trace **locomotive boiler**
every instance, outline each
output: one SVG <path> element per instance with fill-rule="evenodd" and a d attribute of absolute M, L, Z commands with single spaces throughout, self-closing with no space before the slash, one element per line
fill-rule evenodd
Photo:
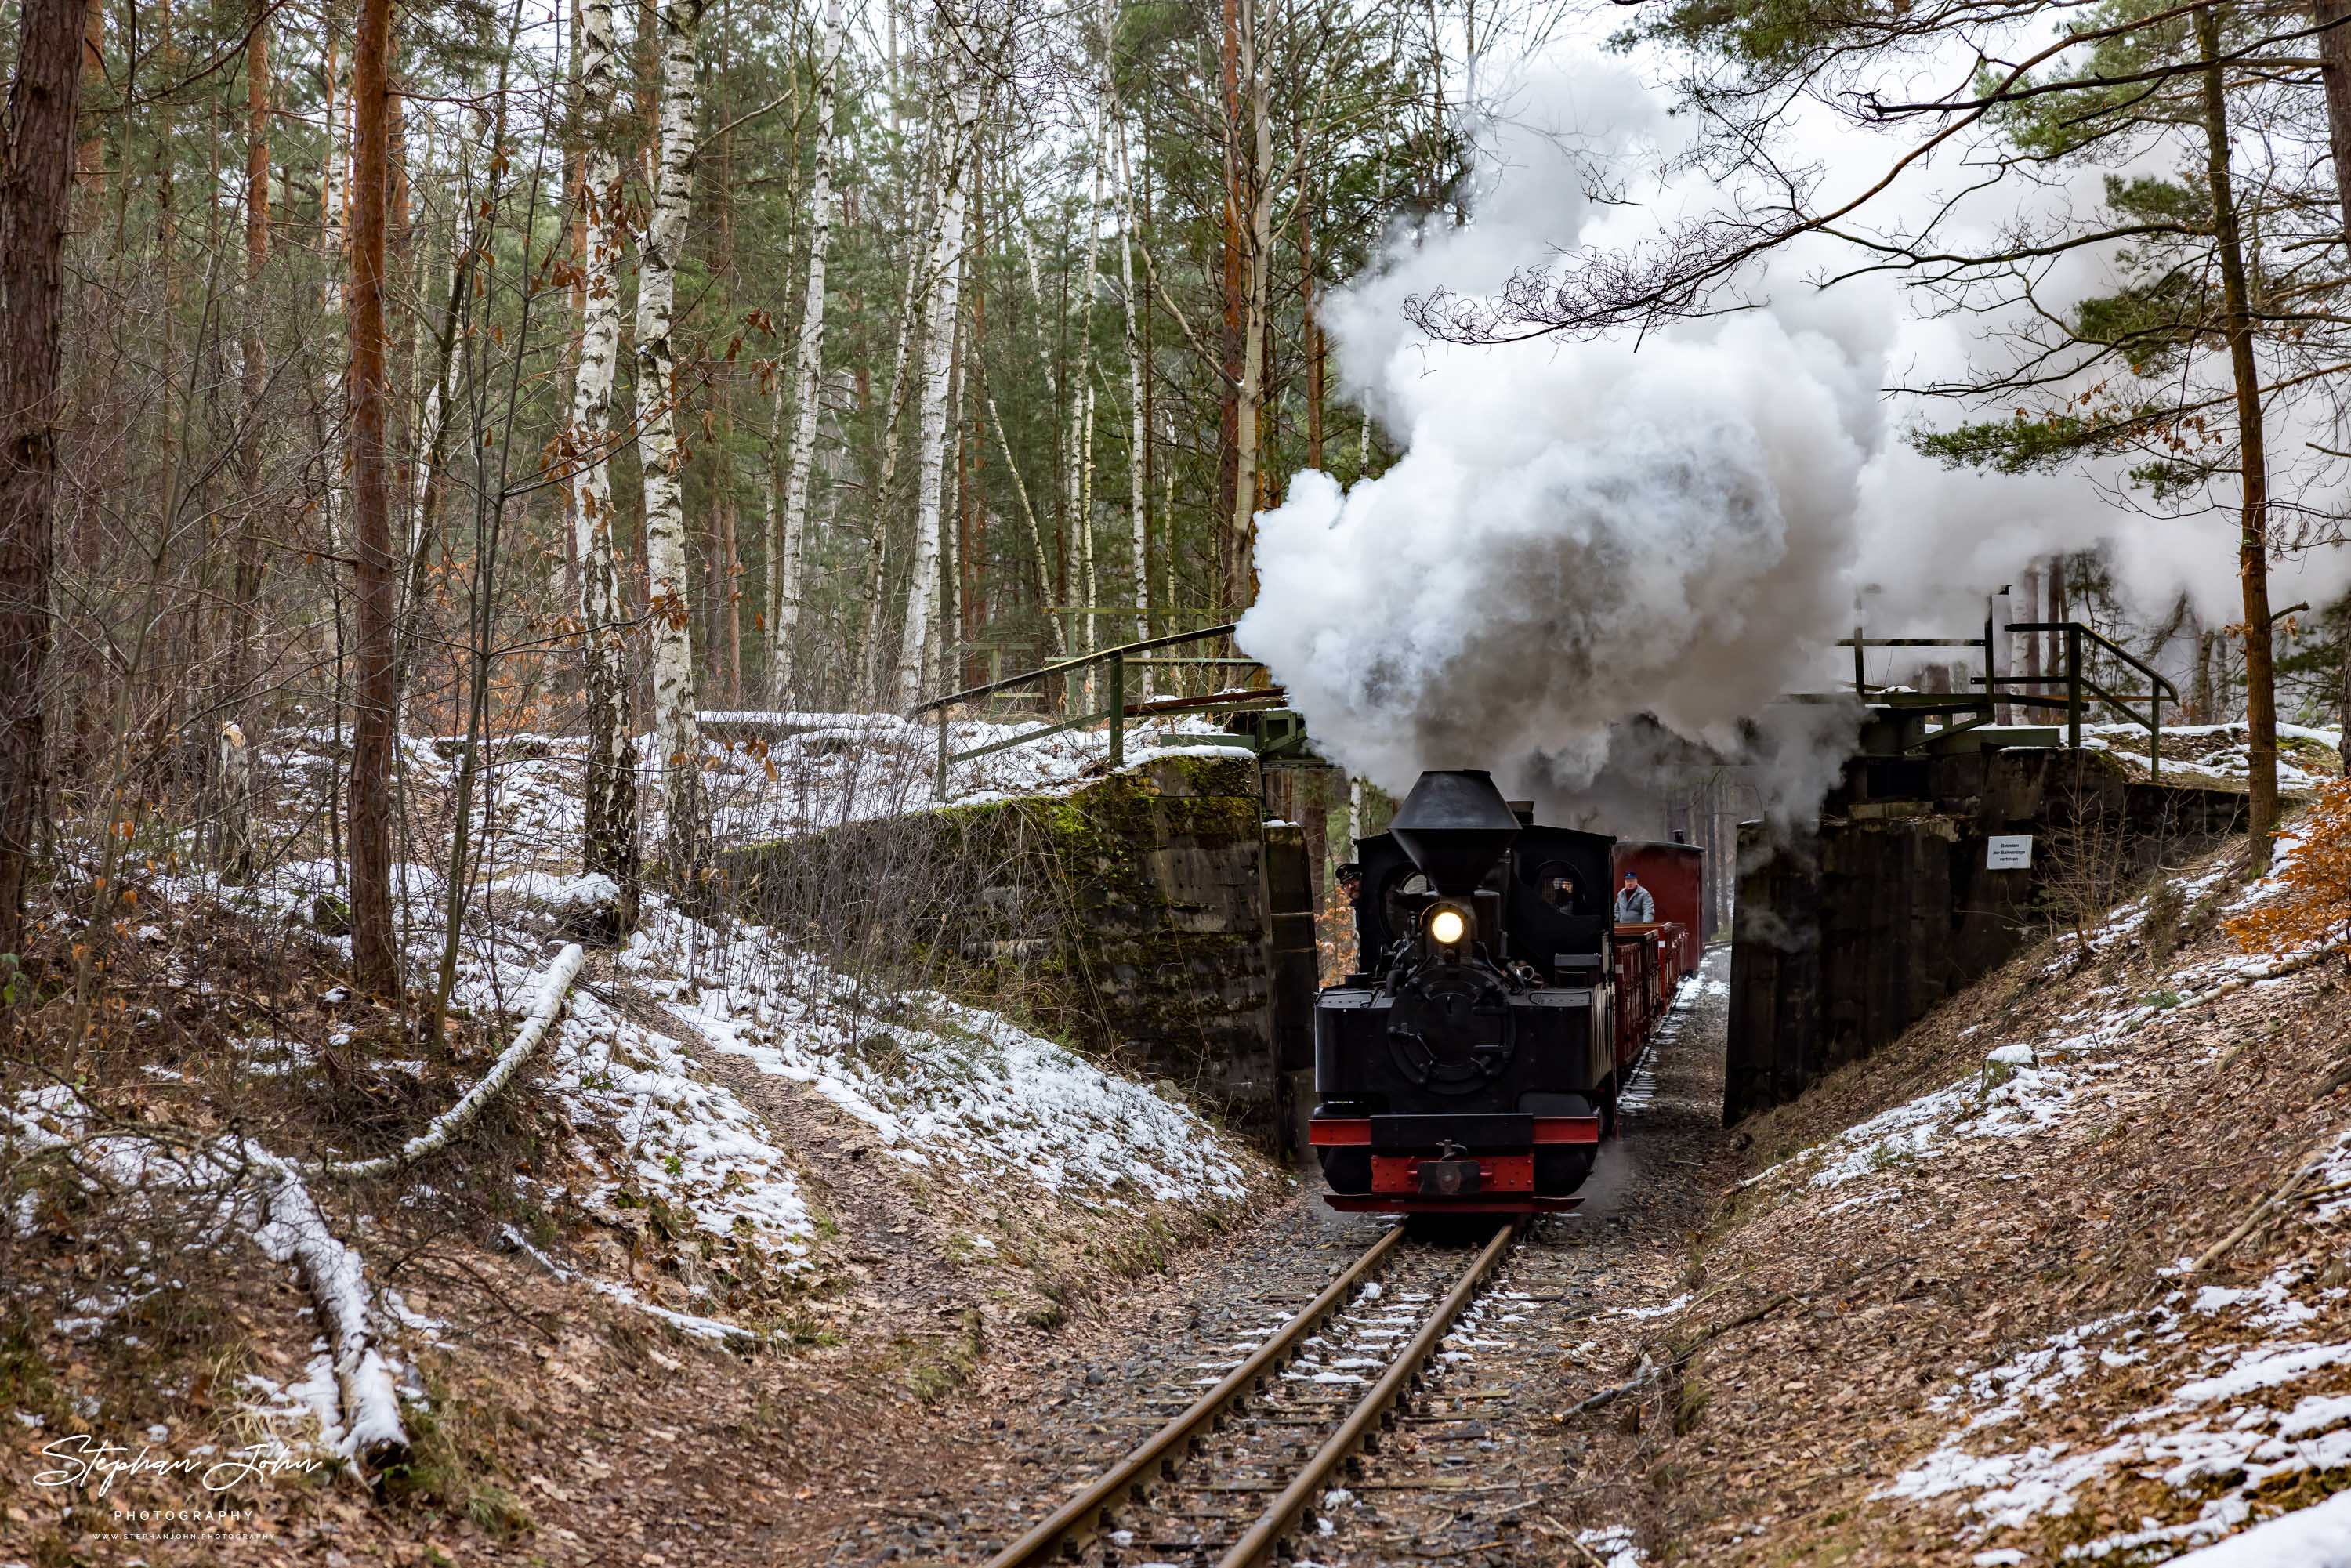
<path fill-rule="evenodd" d="M 1514 1212 L 1572 1207 L 1604 1137 L 1614 1135 L 1617 1098 L 1694 955 L 1698 937 L 1675 919 L 1619 927 L 1611 917 L 1618 845 L 1610 836 L 1533 824 L 1531 810 L 1510 806 L 1483 770 L 1426 771 L 1396 810 L 1388 833 L 1358 841 L 1357 969 L 1319 994 L 1314 1014 L 1315 1105 L 1308 1129 L 1335 1208 L 1399 1212 Z M 1663 845 L 1646 848 L 1695 862 L 1696 851 Z"/>

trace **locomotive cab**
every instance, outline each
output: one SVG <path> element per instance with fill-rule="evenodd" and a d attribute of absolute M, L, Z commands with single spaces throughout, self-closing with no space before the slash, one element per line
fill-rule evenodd
<path fill-rule="evenodd" d="M 1358 841 L 1357 968 L 1319 996 L 1315 1011 L 1316 1106 L 1309 1129 L 1334 1207 L 1363 1209 L 1517 1211 L 1566 1207 L 1589 1173 L 1623 1073 L 1614 1013 L 1609 897 L 1613 838 L 1531 823 L 1531 810 L 1513 810 L 1484 771 L 1426 772 L 1398 809 L 1388 833 Z"/>

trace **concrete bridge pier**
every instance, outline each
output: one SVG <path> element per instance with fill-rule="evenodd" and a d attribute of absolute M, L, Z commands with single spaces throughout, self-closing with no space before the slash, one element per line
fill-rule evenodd
<path fill-rule="evenodd" d="M 2036 930 L 2116 902 L 2133 881 L 2157 867 L 2182 861 L 2244 825 L 2245 796 L 2232 791 L 2135 781 L 2102 752 L 2043 745 L 1851 760 L 1812 829 L 1789 838 L 1759 822 L 1741 823 L 1724 1113 L 1725 1124 L 1798 1096 L 1817 1078 L 1891 1041 L 1940 1001 L 2008 959 Z"/>

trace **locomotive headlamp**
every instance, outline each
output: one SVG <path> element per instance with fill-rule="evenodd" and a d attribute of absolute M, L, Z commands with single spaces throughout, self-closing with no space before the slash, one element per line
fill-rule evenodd
<path fill-rule="evenodd" d="M 1449 907 L 1438 908 L 1431 916 L 1427 927 L 1429 936 L 1437 946 L 1449 947 L 1458 945 L 1467 934 L 1468 923 L 1462 912 Z"/>

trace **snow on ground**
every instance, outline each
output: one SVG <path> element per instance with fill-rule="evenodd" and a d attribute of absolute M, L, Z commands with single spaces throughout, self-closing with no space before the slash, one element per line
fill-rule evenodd
<path fill-rule="evenodd" d="M 714 835 L 721 845 L 791 835 L 934 809 L 939 804 L 936 727 L 886 714 L 714 711 L 700 715 L 705 729 L 702 762 Z M 575 862 L 582 831 L 581 788 L 586 742 L 580 737 L 523 733 L 492 737 L 482 748 L 471 812 L 477 842 L 490 841 L 496 857 L 483 875 L 490 881 Z M 1007 748 L 951 766 L 946 801 L 966 804 L 1067 790 L 1107 770 L 1107 728 L 1084 727 L 1019 743 L 1019 737 L 1051 720 L 956 720 L 946 726 L 946 744 L 956 753 L 1014 741 Z M 337 735 L 325 727 L 273 731 L 263 758 L 279 800 L 315 800 L 336 768 Z M 1248 742 L 1204 716 L 1181 715 L 1134 720 L 1125 728 L 1125 757 L 1131 764 L 1156 752 L 1248 749 Z M 399 762 L 408 789 L 453 800 L 464 744 L 460 737 L 402 737 Z M 657 774 L 648 768 L 640 797 L 645 842 L 659 843 L 664 831 Z M 319 893 L 337 885 L 332 866 L 322 862 L 299 878 L 280 874 L 270 879 Z M 439 872 L 417 865 L 406 870 L 410 896 L 435 896 Z M 513 880 L 507 890 L 518 895 L 546 892 L 560 878 L 546 883 Z M 640 757 L 653 755 L 648 736 L 637 737 Z"/>
<path fill-rule="evenodd" d="M 933 809 L 943 802 L 937 789 L 938 728 L 885 715 L 736 715 L 717 716 L 737 722 L 715 727 L 723 737 L 705 738 L 705 780 L 713 803 L 714 831 L 722 841 L 763 839 Z M 1042 737 L 951 766 L 945 802 L 967 804 L 1063 791 L 1107 770 L 1108 730 L 1089 727 Z M 1190 754 L 1202 748 L 1249 750 L 1248 743 L 1206 717 L 1181 716 L 1134 721 L 1124 732 L 1126 760 L 1131 764 L 1155 751 Z M 946 739 L 952 753 L 1007 744 L 1052 719 L 1004 723 L 959 719 L 947 725 Z"/>
<path fill-rule="evenodd" d="M 2097 953 L 2138 936 L 2148 915 L 2148 899 L 2144 894 L 2115 907 L 2092 929 L 2078 936 L 2067 932 L 2055 942 L 2055 954 L 2045 969 L 2048 974 L 2068 973 L 2081 959 L 2085 951 Z M 2181 912 L 2194 907 L 2235 873 L 2232 863 L 2223 861 L 2200 873 L 2175 883 Z M 2291 838 L 2281 838 L 2280 850 L 2291 848 Z"/>
<path fill-rule="evenodd" d="M 2264 1523 L 2222 1542 L 2174 1560 L 2179 1568 L 2273 1568 L 2283 1563 L 2299 1568 L 2351 1568 L 2351 1492 L 2338 1492 L 2317 1505 Z"/>
<path fill-rule="evenodd" d="M 1590 1562 L 1604 1564 L 1604 1568 L 1642 1568 L 1647 1558 L 1635 1543 L 1631 1529 L 1621 1525 L 1579 1531 L 1576 1540 Z"/>
<path fill-rule="evenodd" d="M 2252 1517 L 2259 1494 L 2300 1473 L 2333 1471 L 2351 1463 L 2351 1395 L 2294 1395 L 2294 1384 L 2351 1361 L 2351 1344 L 2305 1333 L 2351 1291 L 2317 1283 L 2298 1263 L 2279 1270 L 2255 1288 L 2175 1290 L 2146 1311 L 2108 1315 L 2076 1325 L 1993 1367 L 1972 1372 L 1930 1402 L 1930 1408 L 1970 1411 L 1967 1420 L 1942 1445 L 1896 1476 L 1878 1496 L 1922 1500 L 1964 1492 L 1963 1510 L 1978 1531 L 2017 1527 L 2069 1511 L 2083 1486 L 2126 1469 L 2202 1505 L 2195 1519 L 2169 1526 L 2152 1520 L 2070 1548 L 2067 1556 L 2097 1559 L 2127 1550 L 2142 1553 L 2210 1542 L 2241 1528 Z M 2106 1425 L 2096 1441 L 2001 1448 L 1995 1430 L 2035 1407 L 2055 1406 L 2093 1366 L 2110 1370 L 2152 1362 L 2167 1364 L 2168 1394 Z M 2231 1336 L 2216 1343 L 2189 1343 L 2200 1319 Z"/>
<path fill-rule="evenodd" d="M 874 1131 L 895 1155 L 910 1164 L 940 1164 L 976 1176 L 1012 1170 L 1054 1192 L 1183 1201 L 1244 1197 L 1248 1181 L 1230 1145 L 1191 1111 L 988 1013 L 934 994 L 873 996 L 758 925 L 717 933 L 662 904 L 653 910 L 620 958 L 622 971 L 639 974 L 720 1051 L 743 1058 L 760 1070 L 807 1085 Z"/>
<path fill-rule="evenodd" d="M 936 729 L 890 714 L 716 712 L 706 714 L 702 764 L 715 840 L 721 848 L 928 810 L 939 807 Z M 604 878 L 575 875 L 584 824 L 580 806 L 585 740 L 521 732 L 492 737 L 482 747 L 469 814 L 477 863 L 467 886 L 468 921 L 488 929 L 591 907 L 612 891 Z M 196 893 L 266 918 L 308 919 L 322 898 L 343 898 L 349 883 L 342 862 L 308 854 L 321 826 L 315 813 L 259 829 L 262 872 L 252 883 L 230 883 L 206 870 L 157 873 L 151 884 L 176 897 Z M 1108 762 L 1107 729 L 1087 728 L 1042 737 L 952 767 L 945 802 L 959 805 L 1068 791 L 1105 774 Z M 316 801 L 336 778 L 350 731 L 292 727 L 273 731 L 264 754 L 264 800 Z M 418 814 L 417 842 L 438 838 L 437 820 L 454 814 L 462 738 L 403 736 L 397 765 Z M 1135 720 L 1125 731 L 1126 758 L 1249 751 L 1248 742 L 1197 716 Z M 447 895 L 445 865 L 425 861 L 395 861 L 392 873 L 415 951 L 430 954 Z M 1017 739 L 1040 722 L 957 721 L 947 726 L 948 746 L 958 751 Z M 639 794 L 642 841 L 658 846 L 666 832 L 657 777 L 648 769 Z M 183 863 L 200 867 L 205 860 L 190 840 Z"/>
<path fill-rule="evenodd" d="M 2307 948 L 2282 954 L 2243 954 L 2178 963 L 2158 988 L 2139 993 L 2109 988 L 2035 1039 L 2005 1040 L 1987 1050 L 1976 1073 L 1876 1114 L 1811 1149 L 1747 1179 L 1743 1187 L 1761 1186 L 1792 1169 L 1808 1169 L 1810 1186 L 1832 1188 L 1898 1165 L 1939 1157 L 1971 1139 L 2024 1137 L 2062 1123 L 2078 1102 L 2125 1064 L 2116 1060 L 2143 1025 L 2210 988 L 2250 978 L 2257 986 L 2277 967 L 2306 956 Z M 2079 943 L 2100 950 L 2134 934 L 2147 918 L 2145 898 L 2123 904 L 2081 938 L 2064 937 L 2046 973 L 2065 973 Z M 2289 831 L 2281 835 L 2271 870 L 2223 904 L 2228 913 L 2242 912 L 2275 894 L 2299 841 Z M 2213 893 L 2231 873 L 2227 860 L 2216 857 L 2214 862 L 2178 884 L 2186 906 Z"/>
<path fill-rule="evenodd" d="M 790 1263 L 804 1259 L 815 1228 L 786 1152 L 772 1140 L 759 1118 L 726 1088 L 698 1077 L 681 1042 L 623 1016 L 584 989 L 574 989 L 569 1009 L 560 1024 L 545 1080 L 576 1125 L 617 1131 L 630 1164 L 590 1195 L 590 1204 L 609 1206 L 630 1182 L 686 1214 L 700 1228 L 718 1237 L 741 1237 Z M 575 1152 L 593 1169 L 602 1163 L 593 1149 L 584 1145 Z"/>
<path fill-rule="evenodd" d="M 935 997 L 870 998 L 756 926 L 722 939 L 664 906 L 622 956 L 622 968 L 668 994 L 718 1048 L 813 1088 L 874 1129 L 911 1164 L 938 1157 L 964 1169 L 1016 1168 L 1046 1187 L 1174 1198 L 1238 1194 L 1240 1171 L 1192 1113 L 987 1014 Z M 809 1223 L 780 1153 L 756 1133 L 757 1118 L 723 1088 L 696 1077 L 679 1042 L 576 992 L 555 1056 L 558 1087 L 585 1093 L 574 1104 L 621 1127 L 637 1156 L 634 1176 L 719 1231 L 740 1228 L 789 1255 L 798 1255 Z M 716 712 L 705 714 L 705 777 L 721 844 L 929 809 L 936 804 L 936 727 L 883 714 Z M 612 893 L 608 880 L 547 869 L 577 862 L 580 740 L 528 733 L 496 737 L 483 748 L 473 818 L 486 862 L 475 877 L 455 1001 L 503 1011 L 527 994 L 538 957 L 529 917 L 592 906 Z M 1047 737 L 956 766 L 948 795 L 959 803 L 1071 789 L 1107 764 L 1107 732 L 1090 728 Z M 157 876 L 154 890 L 172 897 L 207 895 L 266 916 L 302 918 L 345 881 L 336 862 L 286 857 L 248 885 L 226 885 L 204 873 Z M 393 867 L 410 955 L 421 966 L 434 960 L 446 888 L 442 867 L 403 861 Z M 1137 721 L 1126 732 L 1130 758 L 1155 750 L 1246 749 L 1246 743 L 1196 716 Z M 291 727 L 273 734 L 269 757 L 291 799 L 308 787 L 293 777 L 330 768 L 338 734 Z M 408 737 L 400 759 L 412 789 L 450 795 L 464 744 L 450 737 Z M 248 1048 L 256 1071 L 299 1071 L 312 1053 L 300 1042 L 254 1040 Z M 954 722 L 947 742 L 963 750 L 1017 737 L 1036 723 Z M 646 790 L 646 841 L 660 841 L 659 791 Z M 720 981 L 689 989 L 666 981 L 688 970 Z M 871 1015 L 872 1006 L 918 1020 L 908 1025 Z"/>
<path fill-rule="evenodd" d="M 2351 1468 L 2351 1396 L 2298 1393 L 2297 1385 L 2351 1362 L 2351 1344 L 2327 1335 L 2351 1314 L 2344 1286 L 2320 1283 L 2316 1261 L 2288 1265 L 2253 1287 L 2176 1288 L 2147 1310 L 2089 1319 L 1991 1367 L 1967 1367 L 1928 1407 L 1961 1417 L 1946 1439 L 1876 1495 L 1917 1500 L 1957 1497 L 1973 1536 L 2067 1513 L 2084 1486 L 2126 1470 L 2170 1488 L 2201 1510 L 2184 1524 L 2148 1520 L 2066 1549 L 2067 1559 L 2157 1561 L 2241 1529 L 2255 1517 L 2257 1494 L 2301 1474 Z M 2144 1069 L 2126 1048 L 2145 1023 L 2212 985 L 2263 973 L 2278 956 L 2232 956 L 2178 964 L 2152 994 L 2105 988 L 2037 1039 L 2004 1040 L 1987 1051 L 1976 1073 L 1884 1112 L 1749 1180 L 1750 1187 L 1774 1182 L 1832 1189 L 1892 1166 L 1948 1156 L 1976 1139 L 2034 1137 L 2063 1126 L 2085 1104 L 2111 1104 L 2126 1074 Z M 2033 1410 L 2060 1406 L 2083 1377 L 2142 1364 L 2161 1371 L 2167 1392 L 2085 1441 L 2001 1445 L 1999 1430 Z M 2319 1158 L 2318 1192 L 2351 1177 L 2351 1129 Z M 2143 904 L 2121 907 L 2089 940 L 2103 946 L 2144 919 Z M 2230 901 L 2231 910 L 2258 903 L 2275 887 L 2275 872 Z M 2221 873 L 2213 869 L 2182 884 L 2191 899 L 2219 885 Z M 2338 1200 L 2314 1212 L 2320 1224 L 2351 1216 L 2351 1200 Z M 1986 1563 L 2037 1561 L 2002 1547 L 1976 1560 Z M 1836 1204 L 1831 1212 L 1896 1197 L 1876 1190 Z M 2186 1071 L 2217 1053 L 2210 1049 L 2163 1069 Z M 2215 1562 L 2289 1561 L 2283 1558 L 2221 1557 Z"/>
<path fill-rule="evenodd" d="M 2210 781 L 2242 786 L 2249 776 L 2251 765 L 2247 727 L 2241 723 L 2164 727 L 2161 771 L 2184 782 Z M 2150 736 L 2141 725 L 2125 722 L 2083 725 L 2084 746 L 2108 750 L 2143 768 L 2150 761 Z M 2321 781 L 2340 776 L 2340 769 L 2290 745 L 2281 745 L 2278 761 L 2279 786 L 2289 792 L 2306 792 Z M 2341 735 L 2340 727 L 2317 727 L 2281 723 L 2277 727 L 2281 742 L 2304 742 L 2339 756 Z"/>
<path fill-rule="evenodd" d="M 759 926 L 716 932 L 652 894 L 617 964 L 622 977 L 667 1002 L 682 1027 L 664 1033 L 656 1016 L 575 987 L 543 1061 L 545 1082 L 582 1133 L 573 1151 L 594 1173 L 591 1205 L 658 1198 L 710 1235 L 745 1240 L 789 1268 L 804 1267 L 817 1229 L 787 1148 L 760 1115 L 694 1061 L 684 1040 L 698 1032 L 715 1049 L 814 1091 L 873 1130 L 897 1159 L 983 1182 L 1011 1176 L 1084 1203 L 1210 1200 L 1245 1197 L 1249 1182 L 1233 1146 L 1186 1106 L 1099 1070 L 1065 1048 L 939 995 L 886 995 L 852 983 Z M 565 737 L 502 736 L 483 748 L 473 821 L 484 863 L 472 876 L 453 1002 L 483 1014 L 510 1011 L 533 997 L 547 920 L 610 900 L 609 880 L 576 875 L 581 743 Z M 936 729 L 885 715 L 721 713 L 705 715 L 705 772 L 721 843 L 929 809 L 936 804 Z M 1104 770 L 1107 735 L 1068 731 L 956 767 L 949 796 L 963 802 L 1072 788 Z M 150 888 L 167 900 L 216 899 L 259 917 L 311 921 L 321 895 L 339 894 L 344 879 L 337 862 L 288 855 L 270 862 L 252 883 L 230 886 L 204 873 L 154 875 Z M 429 973 L 438 956 L 447 892 L 443 868 L 407 861 L 393 868 L 402 938 L 413 973 Z M 271 737 L 283 799 L 298 799 L 324 778 L 340 737 L 291 728 Z M 419 736 L 403 739 L 401 763 L 420 800 L 452 802 L 462 742 Z M 1196 717 L 1140 722 L 1127 731 L 1130 758 L 1159 749 L 1246 749 L 1246 743 Z M 324 1042 L 256 1038 L 243 1046 L 253 1071 L 281 1077 L 308 1071 Z M 948 743 L 964 749 L 1015 737 L 1032 726 L 956 723 Z M 658 790 L 646 790 L 645 841 L 659 842 Z"/>
<path fill-rule="evenodd" d="M 251 1138 L 230 1135 L 198 1144 L 167 1141 L 140 1132 L 113 1130 L 69 1086 L 53 1085 L 17 1092 L 0 1102 L 0 1134 L 9 1154 L 58 1153 L 78 1180 L 154 1222 L 188 1226 L 209 1246 L 241 1232 L 274 1261 L 293 1264 L 304 1281 L 323 1329 L 300 1404 L 318 1414 L 320 1446 L 343 1458 L 370 1453 L 380 1444 L 407 1448 L 395 1386 L 398 1365 L 384 1354 L 374 1295 L 360 1255 L 334 1234 L 299 1171 Z M 127 1293 L 77 1302 L 83 1317 L 57 1320 L 57 1331 L 86 1338 L 136 1297 Z"/>

